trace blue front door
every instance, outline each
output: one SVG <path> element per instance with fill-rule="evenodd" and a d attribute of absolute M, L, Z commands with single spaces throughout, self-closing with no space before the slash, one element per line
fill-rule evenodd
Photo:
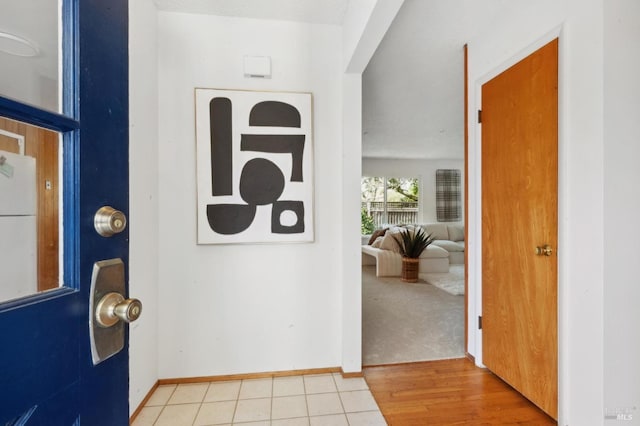
<path fill-rule="evenodd" d="M 64 115 L 55 114 L 0 96 L 0 115 L 61 132 L 63 136 L 64 260 L 64 287 L 13 301 L 0 303 L 0 424 L 115 426 L 128 425 L 128 333 L 125 333 L 125 347 L 119 353 L 96 365 L 92 361 L 89 333 L 89 292 L 94 262 L 118 257 L 124 261 L 126 281 L 128 260 L 128 231 L 102 238 L 94 229 L 94 213 L 102 206 L 112 206 L 128 214 L 128 0 L 67 0 L 63 8 Z"/>

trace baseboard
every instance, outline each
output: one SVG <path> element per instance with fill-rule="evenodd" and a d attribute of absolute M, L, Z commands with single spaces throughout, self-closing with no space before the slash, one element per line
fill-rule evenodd
<path fill-rule="evenodd" d="M 467 352 L 466 351 L 465 355 L 467 359 L 468 359 L 475 364 L 475 357 L 469 353 Z"/>
<path fill-rule="evenodd" d="M 350 378 L 357 378 L 364 377 L 364 373 L 362 371 L 358 372 L 355 372 L 345 373 L 341 367 L 340 372 L 343 378 L 347 379 Z"/>
<path fill-rule="evenodd" d="M 403 362 L 395 363 L 379 364 L 375 364 L 363 366 L 363 370 L 374 368 L 383 367 L 408 367 L 416 365 L 420 365 L 437 363 L 467 359 L 467 356 L 457 358 L 449 358 L 432 360 L 422 361 Z"/>
<path fill-rule="evenodd" d="M 240 380 L 255 379 L 275 377 L 282 377 L 300 375 L 338 373 L 342 372 L 341 367 L 331 367 L 329 368 L 307 369 L 284 371 L 253 373 L 227 375 L 194 377 L 184 378 L 175 378 L 159 379 L 158 384 L 160 385 L 209 382 L 223 381 Z"/>
<path fill-rule="evenodd" d="M 140 413 L 159 385 L 159 384 L 158 380 L 156 382 L 148 392 L 145 397 L 130 417 L 129 422 L 130 426 L 133 423 Z"/>

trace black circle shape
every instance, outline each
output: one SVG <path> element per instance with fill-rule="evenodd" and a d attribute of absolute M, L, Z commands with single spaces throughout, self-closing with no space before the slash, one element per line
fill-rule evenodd
<path fill-rule="evenodd" d="M 282 195 L 285 184 L 285 178 L 279 167 L 271 161 L 261 158 L 256 158 L 247 162 L 243 168 L 240 179 L 240 195 L 245 202 L 251 205 L 266 205 L 274 203 Z"/>

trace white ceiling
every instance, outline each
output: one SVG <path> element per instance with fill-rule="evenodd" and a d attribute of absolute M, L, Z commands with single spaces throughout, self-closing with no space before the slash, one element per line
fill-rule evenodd
<path fill-rule="evenodd" d="M 462 159 L 464 151 L 463 46 L 491 24 L 509 5 L 509 0 L 406 0 L 363 75 L 363 157 L 380 158 Z"/>
<path fill-rule="evenodd" d="M 0 2 L 0 32 L 7 34 L 0 38 L 0 76 L 0 94 L 7 97 L 55 111 L 58 111 L 58 30 L 59 2 L 54 0 L 29 0 L 13 1 L 5 0 Z M 12 36 L 26 41 L 27 45 L 21 45 L 12 40 Z M 6 52 L 23 53 L 29 52 L 30 56 L 16 56 Z M 33 49 L 26 47 L 31 45 Z"/>
<path fill-rule="evenodd" d="M 208 14 L 223 16 L 295 21 L 322 24 L 330 24 L 341 25 L 349 0 L 155 0 L 158 9 L 168 11 Z"/>

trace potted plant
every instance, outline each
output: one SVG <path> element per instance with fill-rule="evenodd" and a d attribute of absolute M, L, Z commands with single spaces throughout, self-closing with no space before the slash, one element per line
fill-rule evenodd
<path fill-rule="evenodd" d="M 399 232 L 400 239 L 395 234 L 394 237 L 399 247 L 402 257 L 402 281 L 409 282 L 417 282 L 419 270 L 419 258 L 422 253 L 433 241 L 429 234 L 426 234 L 422 228 L 416 226 L 416 230 L 406 229 Z"/>

